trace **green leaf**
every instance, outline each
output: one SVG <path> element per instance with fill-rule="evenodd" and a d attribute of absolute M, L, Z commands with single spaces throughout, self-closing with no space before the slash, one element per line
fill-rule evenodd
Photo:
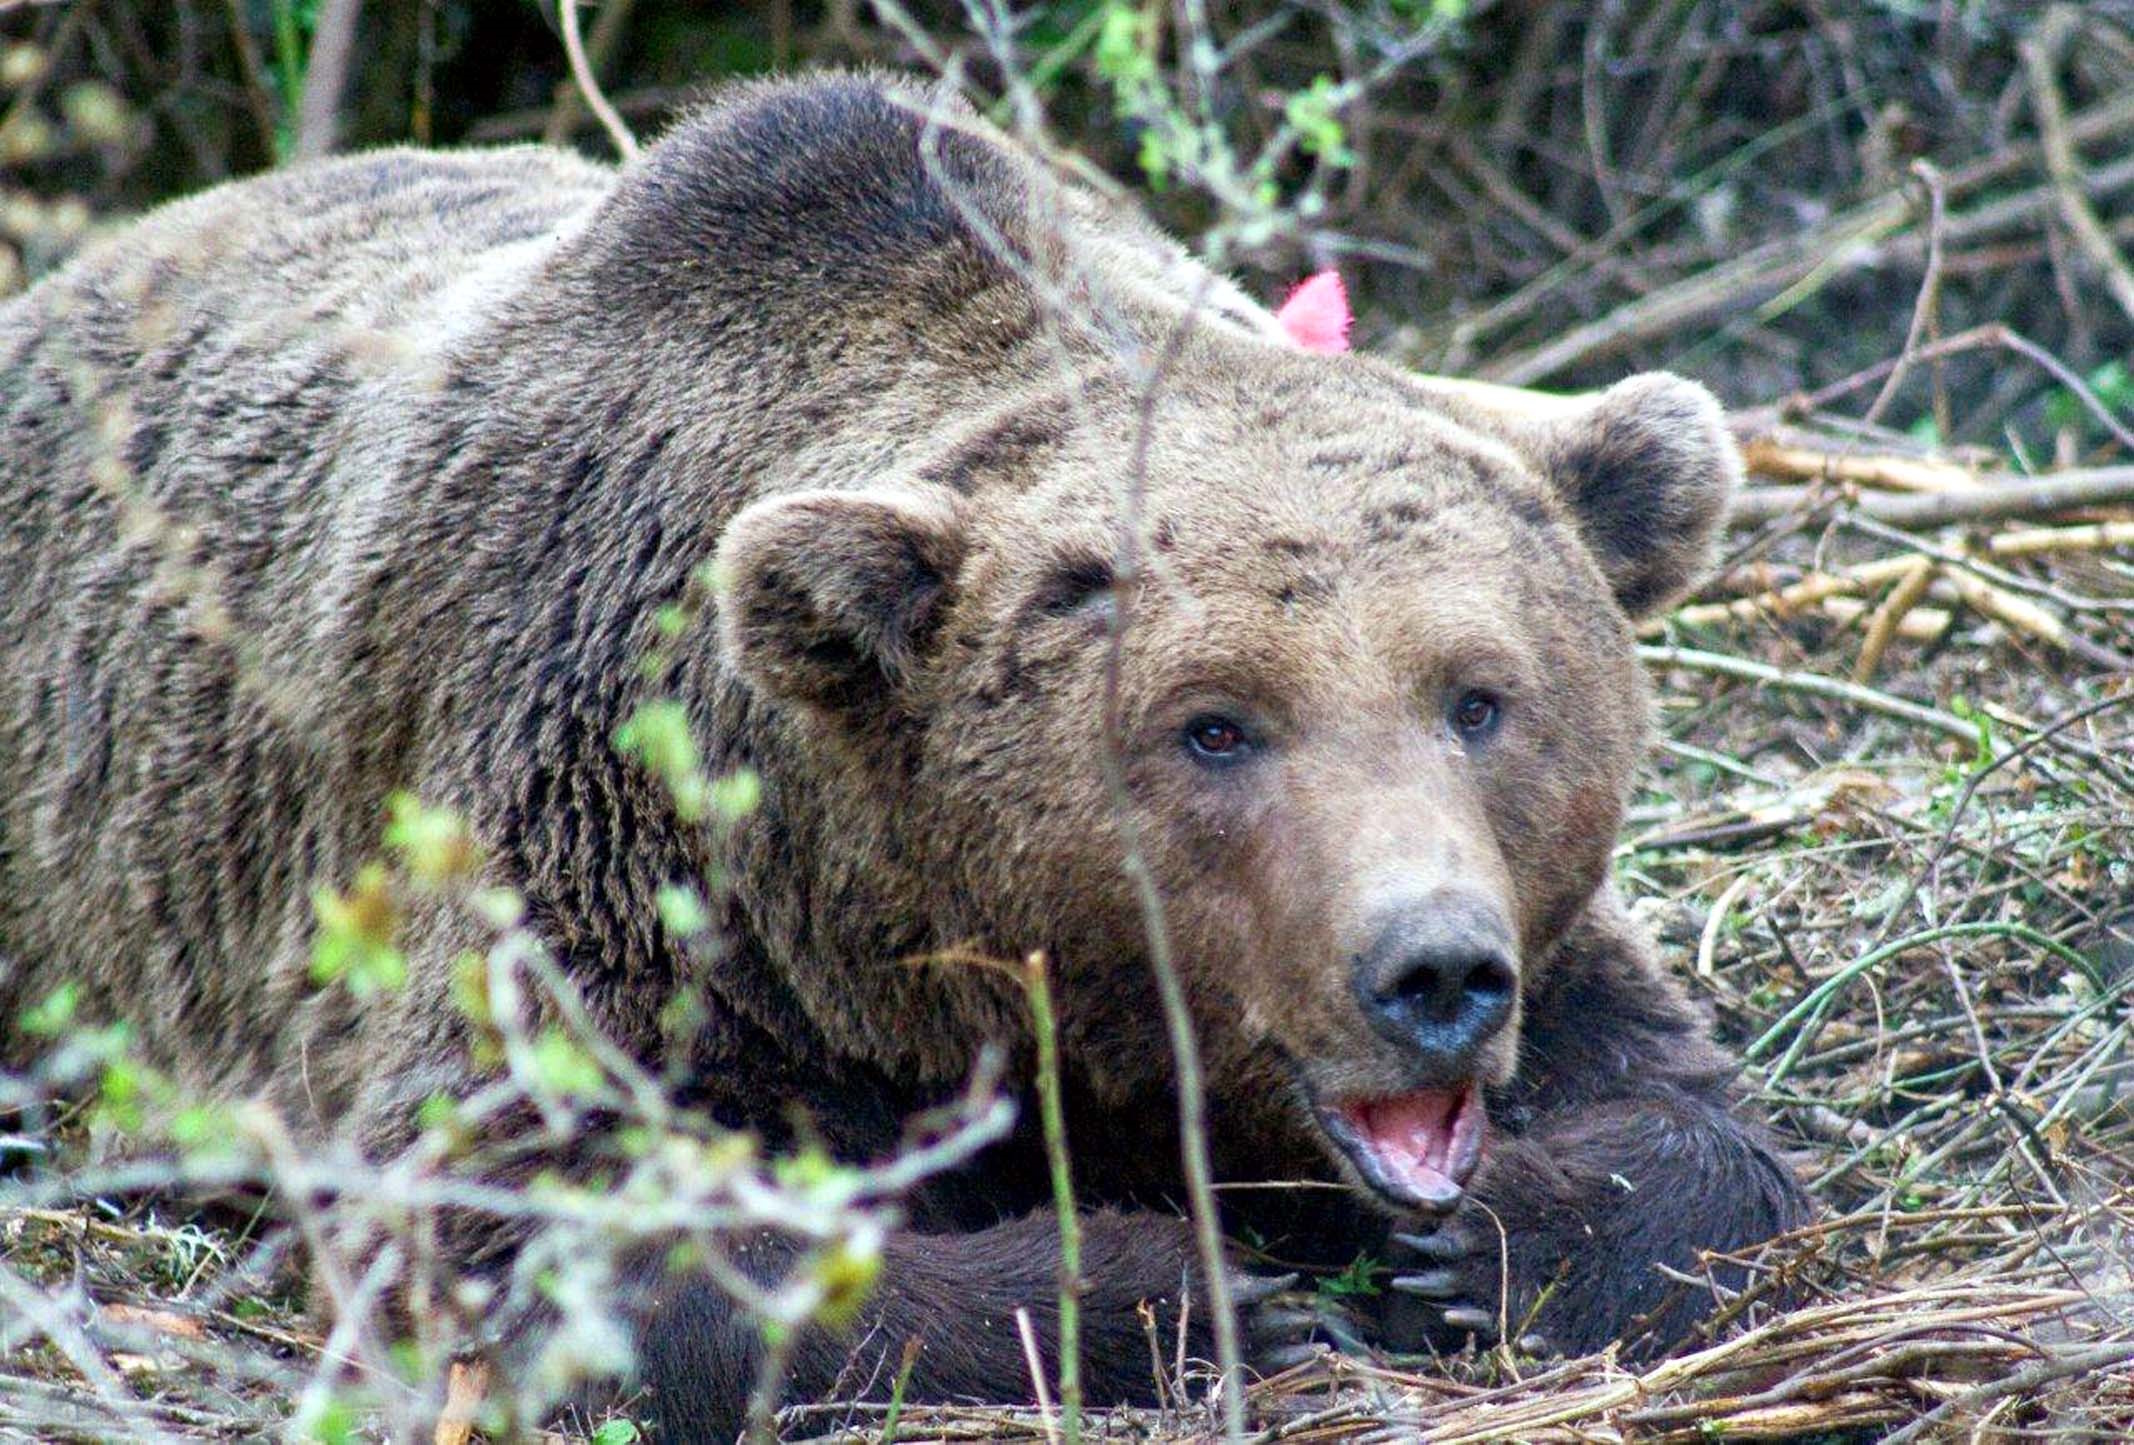
<path fill-rule="evenodd" d="M 1289 97 L 1285 107 L 1285 117 L 1289 125 L 1298 132 L 1300 148 L 1306 153 L 1320 157 L 1332 165 L 1344 167 L 1354 164 L 1355 154 L 1345 145 L 1345 130 L 1336 113 L 1342 101 L 1341 88 L 1329 75 L 1317 75 L 1307 90 Z"/>
<path fill-rule="evenodd" d="M 342 1401 L 328 1400 L 309 1423 L 309 1437 L 322 1445 L 348 1445 L 356 1439 L 356 1416 L 351 1407 Z"/>
<path fill-rule="evenodd" d="M 374 861 L 362 867 L 353 886 L 346 894 L 322 886 L 313 893 L 313 906 L 320 930 L 314 940 L 311 976 L 323 986 L 342 981 L 359 999 L 400 988 L 406 980 L 406 960 L 392 940 L 399 919 L 384 865 Z"/>
<path fill-rule="evenodd" d="M 480 850 L 463 818 L 454 809 L 425 807 L 415 795 L 402 791 L 387 798 L 389 821 L 383 837 L 387 848 L 399 854 L 408 874 L 420 885 L 436 888 L 471 873 L 480 861 Z"/>
<path fill-rule="evenodd" d="M 658 888 L 655 901 L 662 922 L 669 932 L 684 940 L 701 935 L 711 924 L 704 901 L 695 888 L 686 884 L 669 884 Z"/>
<path fill-rule="evenodd" d="M 1121 91 L 1137 91 L 1156 82 L 1158 72 L 1150 20 L 1135 6 L 1122 0 L 1115 0 L 1108 7 L 1101 22 L 1093 52 L 1098 74 Z"/>
<path fill-rule="evenodd" d="M 667 786 L 679 813 L 688 822 L 703 818 L 710 807 L 710 785 L 701 773 L 698 750 L 690 731 L 686 708 L 678 700 L 668 699 L 646 703 L 624 721 L 615 734 L 615 745 L 626 756 L 641 763 Z"/>
<path fill-rule="evenodd" d="M 53 1037 L 64 1031 L 74 1018 L 79 996 L 78 985 L 70 981 L 63 983 L 41 1002 L 24 1011 L 20 1017 L 20 1026 L 25 1033 L 37 1037 Z"/>
<path fill-rule="evenodd" d="M 760 776 L 753 770 L 741 769 L 718 780 L 711 785 L 710 796 L 711 805 L 721 818 L 728 821 L 734 821 L 755 811 L 760 802 L 762 790 Z"/>
<path fill-rule="evenodd" d="M 605 1079 L 597 1060 L 559 1028 L 550 1027 L 535 1040 L 532 1050 L 533 1063 L 539 1082 L 548 1092 L 567 1097 L 592 1097 L 599 1093 Z"/>

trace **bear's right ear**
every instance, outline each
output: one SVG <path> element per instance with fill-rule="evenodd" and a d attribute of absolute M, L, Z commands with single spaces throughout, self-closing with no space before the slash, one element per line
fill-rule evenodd
<path fill-rule="evenodd" d="M 1568 505 L 1585 541 L 1629 617 L 1640 621 L 1662 610 L 1691 586 L 1709 561 L 1729 502 L 1742 478 L 1742 462 L 1719 404 L 1704 387 L 1669 373 L 1650 373 L 1629 377 L 1600 393 L 1560 396 L 1483 382 L 1424 376 L 1411 379 L 1457 419 L 1509 442 L 1535 463 Z"/>
<path fill-rule="evenodd" d="M 812 491 L 765 499 L 744 509 L 728 526 L 717 549 L 714 573 L 720 578 L 719 629 L 725 653 L 749 683 L 776 697 L 844 716 L 876 710 L 916 672 L 963 557 L 966 534 L 953 497 L 926 490 Z"/>

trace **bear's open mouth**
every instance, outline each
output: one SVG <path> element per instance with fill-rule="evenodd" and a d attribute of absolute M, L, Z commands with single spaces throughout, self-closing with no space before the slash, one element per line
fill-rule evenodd
<path fill-rule="evenodd" d="M 1478 1086 L 1471 1081 L 1452 1088 L 1344 1103 L 1319 1109 L 1323 1126 L 1368 1184 L 1396 1205 L 1442 1210 L 1456 1203 L 1480 1156 L 1486 1122 L 1485 1109 Z"/>

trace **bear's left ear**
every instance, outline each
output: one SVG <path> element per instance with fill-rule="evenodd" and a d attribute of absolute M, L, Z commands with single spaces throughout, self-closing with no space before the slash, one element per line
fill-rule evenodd
<path fill-rule="evenodd" d="M 770 694 L 853 720 L 878 714 L 911 678 L 922 660 L 963 557 L 966 534 L 953 497 L 926 489 L 873 489 L 854 491 L 812 491 L 765 499 L 746 508 L 729 524 L 717 547 L 715 571 L 720 579 L 719 628 L 725 653 L 747 680 Z"/>
<path fill-rule="evenodd" d="M 1683 594 L 1709 563 L 1716 533 L 1743 472 L 1740 457 L 1717 401 L 1703 387 L 1668 373 L 1633 376 L 1543 424 L 1540 460 L 1545 473 L 1574 511 L 1583 535 L 1626 612 L 1635 620 L 1650 617 Z"/>

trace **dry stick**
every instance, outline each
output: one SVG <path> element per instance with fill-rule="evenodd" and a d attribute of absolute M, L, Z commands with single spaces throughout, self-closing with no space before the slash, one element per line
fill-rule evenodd
<path fill-rule="evenodd" d="M 316 19 L 305 68 L 293 154 L 296 159 L 313 159 L 330 154 L 335 147 L 340 107 L 353 57 L 361 0 L 325 0 Z"/>
<path fill-rule="evenodd" d="M 1946 224 L 1944 189 L 1939 171 L 1925 160 L 1915 161 L 1910 170 L 1927 190 L 1929 205 L 1928 252 L 1925 272 L 1902 350 L 1884 385 L 1862 419 L 1871 425 L 1878 421 L 1907 375 L 1933 318 L 1938 314 L 1944 258 L 1943 241 Z"/>
<path fill-rule="evenodd" d="M 1687 627 L 1747 626 L 1789 618 L 1812 608 L 1845 625 L 1856 623 L 1872 611 L 1857 594 L 1873 591 L 1908 575 L 1915 558 L 1909 556 L 1868 563 L 1845 573 L 1813 573 L 1790 585 L 1720 602 L 1693 605 L 1641 625 L 1640 635 L 1649 638 L 1664 637 L 1669 621 Z M 1935 640 L 1945 632 L 1953 618 L 1941 608 L 1915 607 L 1896 620 L 1895 635 L 1916 641 Z"/>
<path fill-rule="evenodd" d="M 597 78 L 619 38 L 635 0 L 609 0 L 601 8 L 585 47 L 587 59 L 586 73 Z M 578 109 L 580 96 L 575 70 L 572 84 L 556 86 L 554 102 L 541 131 L 542 143 L 552 145 L 567 145 L 579 122 Z"/>
<path fill-rule="evenodd" d="M 1741 443 L 1745 470 L 1754 475 L 1810 481 L 1843 482 L 1905 492 L 1938 492 L 1976 488 L 1979 484 L 1977 469 L 1935 458 L 1835 450 L 1785 441 L 1768 434 L 1751 435 Z"/>
<path fill-rule="evenodd" d="M 1994 564 L 1990 558 L 2019 558 L 2043 551 L 2091 550 L 2134 544 L 2134 528 L 2124 523 L 2101 523 L 2062 528 L 2037 528 L 1989 536 L 1954 550 L 1855 513 L 1849 513 L 1836 520 L 1841 529 L 1926 556 L 1944 564 L 1974 573 L 2006 591 L 2047 601 L 2070 612 L 2134 611 L 2134 599 L 2097 598 L 2069 592 L 2053 582 L 2034 579 Z M 2004 538 L 2021 536 L 2026 542 L 2024 548 L 2004 548 Z M 2042 545 L 2045 538 L 2068 537 L 2066 546 Z"/>
<path fill-rule="evenodd" d="M 2134 671 L 2134 660 L 2090 640 L 2047 609 L 2013 594 L 1964 569 L 1952 567 L 1943 570 L 1946 582 L 1970 609 L 2110 672 Z"/>
<path fill-rule="evenodd" d="M 1156 396 L 1195 322 L 1202 297 L 1196 295 L 1147 375 L 1139 401 L 1115 571 L 1114 606 L 1102 695 L 1102 765 L 1111 806 L 1123 843 L 1122 867 L 1136 892 L 1177 1074 L 1181 1154 L 1215 1342 L 1226 1440 L 1242 1441 L 1244 1429 L 1242 1353 L 1212 1184 L 1205 1120 L 1205 1100 L 1198 1045 L 1172 953 L 1162 896 L 1148 861 L 1125 772 L 1121 689 L 1124 643 L 1141 574 L 1141 527 Z"/>
<path fill-rule="evenodd" d="M 2072 527 L 2028 529 L 2005 532 L 1988 539 L 1987 550 L 1996 557 L 2022 557 L 2071 551 L 2092 551 L 2134 546 L 2134 522 L 2113 522 Z"/>
<path fill-rule="evenodd" d="M 1026 1366 L 1032 1381 L 1046 1440 L 1052 1445 L 1059 1445 L 1059 1434 L 1054 1423 L 1053 1408 L 1045 1381 L 1041 1355 L 1037 1344 L 1034 1326 L 1027 1306 L 1017 1306 L 1014 1315 L 1018 1336 L 1023 1349 Z"/>
<path fill-rule="evenodd" d="M 103 1354 L 64 1303 L 6 1266 L 0 1266 L 0 1305 L 6 1305 L 10 1324 L 26 1325 L 34 1335 L 39 1335 L 86 1381 L 98 1401 L 151 1439 L 168 1439 L 147 1416 L 145 1407 L 134 1399 L 125 1383 L 107 1364 Z M 28 1342 L 19 1336 L 10 1343 L 19 1346 Z"/>
<path fill-rule="evenodd" d="M 566 51 L 573 77 L 583 98 L 607 132 L 618 153 L 625 162 L 634 161 L 639 149 L 634 137 L 602 91 L 587 56 L 578 18 L 579 0 L 559 0 L 559 14 Z"/>
<path fill-rule="evenodd" d="M 1895 621 L 1895 636 L 1914 642 L 1938 641 L 1946 634 L 1954 619 L 1952 612 L 1940 607 L 1914 606 Z M 1817 607 L 1841 625 L 1850 626 L 1865 619 L 1871 627 L 1873 620 L 1869 606 L 1860 599 L 1846 596 L 1824 598 Z"/>
<path fill-rule="evenodd" d="M 2068 133 L 2065 101 L 2055 75 L 2063 48 L 2080 21 L 2071 6 L 2056 4 L 2049 9 L 2044 19 L 2019 46 L 2047 169 L 2058 193 L 2061 214 L 2078 245 L 2103 276 L 2105 286 L 2124 312 L 2134 319 L 2134 273 L 2088 201 L 2078 158 Z"/>
<path fill-rule="evenodd" d="M 1888 626 L 1893 637 L 1903 626 L 1904 618 L 1938 580 L 1973 610 L 2108 670 L 2128 670 L 2130 660 L 2089 640 L 2050 611 L 1969 570 L 1974 559 L 1923 548 L 1923 552 L 1866 563 L 1840 573 L 1813 573 L 1788 586 L 1729 601 L 1681 608 L 1672 620 L 1691 627 L 1760 622 L 1773 615 L 1782 618 L 1814 605 L 1847 622 L 1858 615 L 1858 603 L 1844 607 L 1839 601 L 1895 581 L 1909 588 L 1887 600 L 1893 611 Z M 1863 648 L 1862 661 L 1870 674 L 1890 639 L 1884 636 L 1879 644 Z M 1643 629 L 1647 636 L 1663 632 L 1666 619 L 1657 619 Z M 1867 678 L 1856 668 L 1854 681 L 1863 683 Z"/>
<path fill-rule="evenodd" d="M 1925 597 L 1934 578 L 1936 567 L 1930 559 L 1917 557 L 1871 616 L 1852 674 L 1852 681 L 1862 685 L 1870 683 L 1890 643 L 1894 639 L 1903 620 Z"/>
<path fill-rule="evenodd" d="M 1766 297 L 1811 274 L 1837 256 L 1870 247 L 1907 223 L 1907 204 L 1898 196 L 1849 215 L 1832 228 L 1759 246 L 1739 258 L 1638 299 L 1541 346 L 1510 354 L 1478 369 L 1482 378 L 1512 384 L 1534 384 L 1581 362 L 1618 351 L 1654 335 L 1676 331 L 1750 299 Z"/>
<path fill-rule="evenodd" d="M 1920 528 L 2037 516 L 2134 502 L 2134 464 L 2059 472 L 2029 481 L 1934 494 L 1904 495 L 1862 494 L 1849 504 L 1854 511 L 1899 527 Z M 1817 490 L 1813 486 L 1751 487 L 1736 494 L 1727 522 L 1736 527 L 1762 524 L 1812 504 Z"/>
<path fill-rule="evenodd" d="M 1972 572 L 2006 591 L 2041 599 L 2072 612 L 2134 610 L 2134 602 L 2093 598 L 2071 593 L 2050 582 L 2035 580 L 1993 564 L 1988 558 L 2015 558 L 2058 551 L 2085 550 L 2134 545 L 2134 523 L 2102 523 L 2063 528 L 2036 528 L 1991 535 L 1955 549 L 1942 546 L 1852 512 L 1837 521 L 1842 529 L 1931 558 L 1945 565 Z"/>
<path fill-rule="evenodd" d="M 2134 1341 L 2119 1341 L 2067 1353 L 2023 1367 L 2004 1377 L 1951 1398 L 1886 1438 L 1883 1445 L 1901 1445 L 1919 1438 L 1960 1410 L 2033 1389 L 2037 1386 L 2068 1377 L 2103 1370 L 2134 1359 Z"/>
<path fill-rule="evenodd" d="M 471 1445 L 483 1398 L 488 1389 L 490 1368 L 486 1363 L 453 1361 L 449 1368 L 445 1403 L 434 1429 L 432 1445 Z"/>
<path fill-rule="evenodd" d="M 1901 699 L 1868 687 L 1814 673 L 1781 669 L 1737 657 L 1668 645 L 1641 644 L 1637 649 L 1641 659 L 1652 666 L 1674 666 L 1743 680 L 1846 703 L 1975 744 L 1980 736 L 1978 726 L 1950 713 Z"/>
<path fill-rule="evenodd" d="M 1755 622 L 1774 614 L 1781 617 L 1836 596 L 1850 596 L 1900 580 L 1910 571 L 1916 559 L 1909 555 L 1866 562 L 1842 572 L 1814 572 L 1787 586 L 1727 601 L 1683 607 L 1673 614 L 1674 619 L 1691 626 L 1707 626 L 1731 621 Z M 1646 626 L 1655 635 L 1664 628 L 1664 619 Z"/>

